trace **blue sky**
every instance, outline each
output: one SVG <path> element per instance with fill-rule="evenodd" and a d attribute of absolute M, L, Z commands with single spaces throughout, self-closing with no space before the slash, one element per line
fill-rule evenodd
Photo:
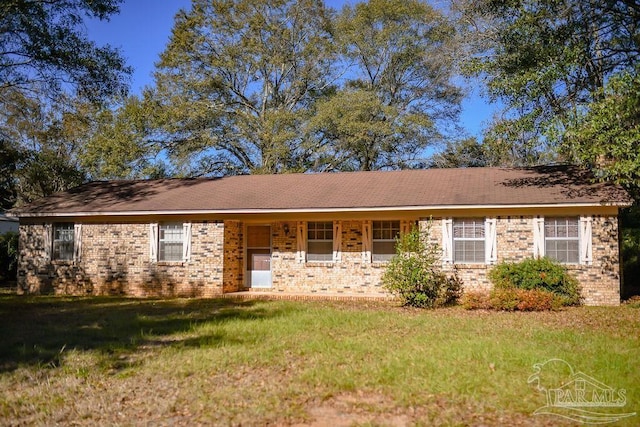
<path fill-rule="evenodd" d="M 99 44 L 108 44 L 121 49 L 128 62 L 134 69 L 131 84 L 132 93 L 139 93 L 144 86 L 152 83 L 152 74 L 154 65 L 169 39 L 173 25 L 173 19 L 179 8 L 190 9 L 191 0 L 124 0 L 119 14 L 112 17 L 109 22 L 91 21 L 86 24 L 89 37 Z M 469 85 L 469 94 L 463 104 L 463 111 L 461 117 L 461 124 L 468 133 L 480 137 L 482 128 L 491 118 L 496 107 L 481 97 L 476 85 Z M 346 2 L 342 0 L 330 0 L 325 3 L 333 8 L 340 9 Z"/>

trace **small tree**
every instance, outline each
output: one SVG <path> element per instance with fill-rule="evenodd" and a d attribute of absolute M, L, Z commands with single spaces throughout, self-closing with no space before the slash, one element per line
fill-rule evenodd
<path fill-rule="evenodd" d="M 462 283 L 455 273 L 450 276 L 441 271 L 439 264 L 440 260 L 438 246 L 427 242 L 426 236 L 430 226 L 423 235 L 416 227 L 412 231 L 399 237 L 396 247 L 396 255 L 391 259 L 382 279 L 384 287 L 393 294 L 399 296 L 405 306 L 409 306 L 425 308 L 433 308 L 456 303 L 461 294 Z"/>
<path fill-rule="evenodd" d="M 18 238 L 18 233 L 13 232 L 9 232 L 4 234 L 0 234 L 0 285 L 3 285 L 16 279 L 17 271 Z"/>

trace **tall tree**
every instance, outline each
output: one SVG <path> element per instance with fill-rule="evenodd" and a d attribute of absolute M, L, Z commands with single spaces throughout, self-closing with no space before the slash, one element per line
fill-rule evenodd
<path fill-rule="evenodd" d="M 40 197 L 78 185 L 84 181 L 86 177 L 79 164 L 77 155 L 87 133 L 86 114 L 77 108 L 74 112 L 68 108 L 73 102 L 61 98 L 59 102 L 64 106 L 53 104 L 45 105 L 37 100 L 26 97 L 19 92 L 14 92 L 11 100 L 0 113 L 0 118 L 5 125 L 3 129 L 4 141 L 10 142 L 3 147 L 7 162 L 3 167 L 8 171 L 7 188 L 14 190 L 7 207 L 14 203 L 26 203 Z"/>
<path fill-rule="evenodd" d="M 14 202 L 26 201 L 80 183 L 84 178 L 84 173 L 79 170 L 76 155 L 82 139 L 80 134 L 72 135 L 71 128 L 79 129 L 79 104 L 103 102 L 114 96 L 126 95 L 130 69 L 117 49 L 107 46 L 98 46 L 87 38 L 84 22 L 85 18 L 105 20 L 118 11 L 119 0 L 3 0 L 0 4 L 0 168 L 3 175 L 0 186 L 3 195 L 0 208 L 9 208 Z"/>
<path fill-rule="evenodd" d="M 191 10 L 178 12 L 169 43 L 157 65 L 154 89 L 148 93 L 144 102 L 153 112 L 159 134 L 148 136 L 145 144 L 153 143 L 168 154 L 180 174 L 274 173 L 306 170 L 311 148 L 306 145 L 301 130 L 317 97 L 331 86 L 334 57 L 332 42 L 332 13 L 321 0 L 193 0 Z"/>
<path fill-rule="evenodd" d="M 568 137 L 566 130 L 590 109 L 593 102 L 599 102 L 604 94 L 603 88 L 612 75 L 633 68 L 640 58 L 640 4 L 633 0 L 588 1 L 576 0 L 516 0 L 507 2 L 495 0 L 457 1 L 462 24 L 468 29 L 466 40 L 475 43 L 475 54 L 466 66 L 469 73 L 483 78 L 490 97 L 501 100 L 508 109 L 489 131 L 494 140 L 512 145 L 514 152 L 522 148 L 529 155 L 517 160 L 523 163 L 537 162 L 541 159 L 535 155 L 552 149 L 560 159 L 574 160 L 574 141 Z"/>
<path fill-rule="evenodd" d="M 597 100 L 591 104 L 589 110 L 577 118 L 576 122 L 569 128 L 566 138 L 571 141 L 574 154 L 577 158 L 597 171 L 600 177 L 622 184 L 632 191 L 637 201 L 640 194 L 640 65 L 635 70 L 622 73 L 611 78 Z"/>
<path fill-rule="evenodd" d="M 421 0 L 371 0 L 344 7 L 337 22 L 337 40 L 348 68 L 345 87 L 318 106 L 319 116 L 311 128 L 319 138 L 331 142 L 323 144 L 325 155 L 333 160 L 327 167 L 367 170 L 410 166 L 427 145 L 441 141 L 444 126 L 453 124 L 459 110 L 461 90 L 451 82 L 455 71 L 452 50 L 454 31 L 442 14 Z"/>

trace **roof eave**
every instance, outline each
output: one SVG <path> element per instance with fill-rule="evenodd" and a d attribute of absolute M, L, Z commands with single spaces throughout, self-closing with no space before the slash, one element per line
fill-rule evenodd
<path fill-rule="evenodd" d="M 632 205 L 628 202 L 584 202 L 580 203 L 551 203 L 529 204 L 503 204 L 481 205 L 445 205 L 411 206 L 367 207 L 354 207 L 304 208 L 282 209 L 277 208 L 269 209 L 222 209 L 166 210 L 118 211 L 56 212 L 19 212 L 11 213 L 10 216 L 21 218 L 56 217 L 137 216 L 164 215 L 239 215 L 263 214 L 322 213 L 355 212 L 423 211 L 436 210 L 458 210 L 499 209 L 556 208 L 597 207 L 611 207 L 624 208 Z"/>

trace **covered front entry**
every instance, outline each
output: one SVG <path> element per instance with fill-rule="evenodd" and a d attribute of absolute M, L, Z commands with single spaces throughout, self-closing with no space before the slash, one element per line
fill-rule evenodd
<path fill-rule="evenodd" d="M 267 225 L 251 225 L 247 227 L 247 244 L 246 269 L 247 285 L 252 288 L 269 288 L 272 286 L 271 269 L 271 227 Z"/>

